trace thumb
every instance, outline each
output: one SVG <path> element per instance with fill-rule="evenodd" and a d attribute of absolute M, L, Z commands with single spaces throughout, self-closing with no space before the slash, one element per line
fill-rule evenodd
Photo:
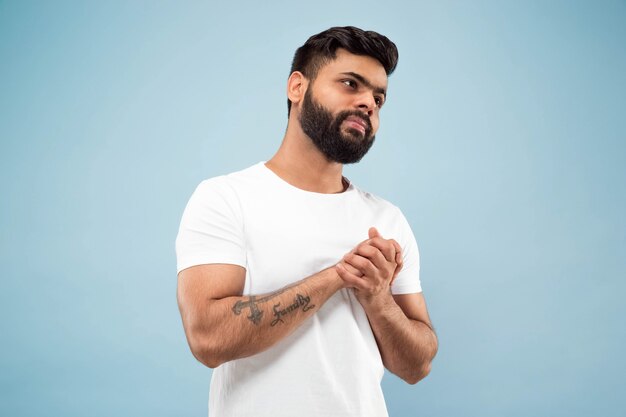
<path fill-rule="evenodd" d="M 370 239 L 378 237 L 382 237 L 378 231 L 375 227 L 370 227 L 368 231 L 368 234 Z"/>

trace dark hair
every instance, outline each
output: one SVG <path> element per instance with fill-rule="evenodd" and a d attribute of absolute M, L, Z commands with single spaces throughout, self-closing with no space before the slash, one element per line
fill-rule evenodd
<path fill-rule="evenodd" d="M 311 81 L 315 79 L 320 69 L 330 61 L 335 60 L 337 49 L 342 48 L 353 54 L 369 56 L 379 61 L 385 69 L 387 75 L 391 74 L 397 65 L 398 53 L 396 45 L 386 37 L 374 31 L 367 31 L 351 26 L 344 27 L 333 27 L 318 34 L 311 36 L 296 52 L 293 59 L 290 74 L 298 70 Z M 288 116 L 291 108 L 291 101 L 288 99 Z"/>

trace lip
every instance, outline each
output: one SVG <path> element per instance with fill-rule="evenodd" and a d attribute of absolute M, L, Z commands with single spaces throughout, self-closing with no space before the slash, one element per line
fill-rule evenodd
<path fill-rule="evenodd" d="M 367 130 L 369 126 L 367 122 L 362 118 L 357 116 L 349 116 L 345 121 L 348 125 L 348 126 L 357 130 L 364 134 Z"/>

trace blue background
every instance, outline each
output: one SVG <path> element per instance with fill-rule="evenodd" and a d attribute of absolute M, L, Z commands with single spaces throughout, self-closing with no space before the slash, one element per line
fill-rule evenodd
<path fill-rule="evenodd" d="M 285 85 L 293 52 L 311 35 L 334 25 L 350 24 L 379 31 L 394 40 L 400 49 L 400 64 L 392 78 L 376 144 L 363 162 L 346 170 L 353 182 L 400 205 L 412 225 L 421 249 L 423 286 L 441 343 L 431 376 L 412 387 L 391 375 L 385 376 L 384 387 L 391 416 L 622 416 L 626 414 L 625 384 L 626 202 L 626 3 L 622 1 L 363 2 L 186 2 L 144 1 L 70 2 L 0 1 L 0 258 L 2 281 L 0 296 L 0 415 L 9 416 L 205 415 L 210 371 L 195 361 L 188 351 L 177 308 L 174 241 L 182 210 L 195 186 L 204 178 L 237 170 L 273 156 L 286 127 Z"/>

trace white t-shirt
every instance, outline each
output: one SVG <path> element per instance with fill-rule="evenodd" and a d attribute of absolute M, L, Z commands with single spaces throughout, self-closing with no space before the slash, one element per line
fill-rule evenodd
<path fill-rule="evenodd" d="M 344 193 L 326 194 L 303 191 L 285 182 L 261 162 L 245 170 L 203 181 L 196 189 L 184 211 L 176 244 L 178 271 L 195 265 L 217 263 L 235 264 L 246 268 L 244 295 L 254 295 L 272 292 L 336 264 L 344 255 L 368 237 L 368 227 L 376 227 L 384 238 L 395 238 L 403 249 L 404 267 L 393 283 L 392 292 L 398 294 L 421 292 L 418 248 L 408 223 L 398 208 L 382 199 L 360 190 L 351 184 Z M 224 363 L 213 371 L 209 399 L 209 415 L 213 417 L 255 417 L 310 416 L 373 417 L 388 416 L 380 384 L 384 370 L 380 354 L 366 314 L 350 290 L 342 289 L 329 298 L 319 311 L 291 334 L 269 349 L 253 356 Z"/>

